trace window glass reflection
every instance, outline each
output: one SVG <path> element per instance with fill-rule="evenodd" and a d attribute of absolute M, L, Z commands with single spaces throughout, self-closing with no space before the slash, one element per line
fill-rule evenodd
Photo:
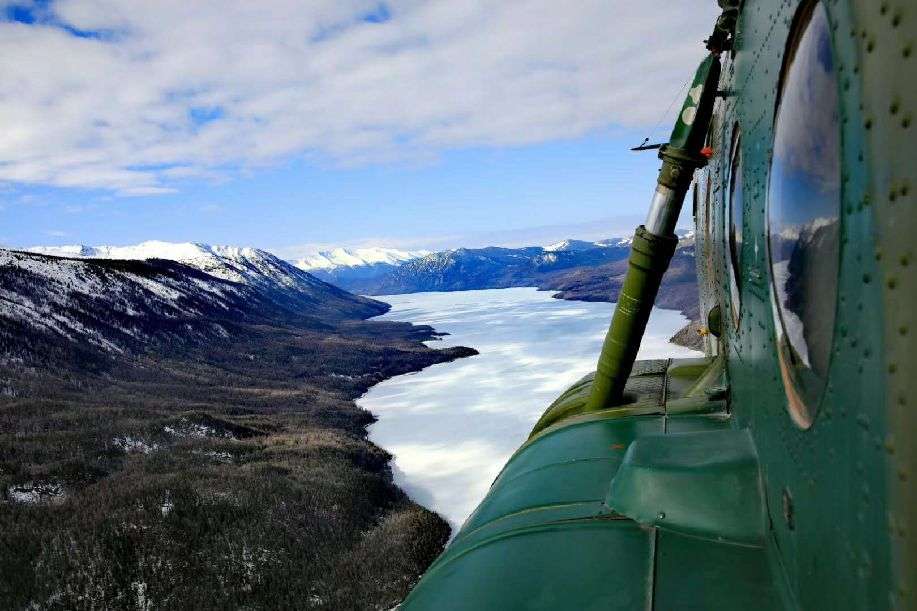
<path fill-rule="evenodd" d="M 811 423 L 828 369 L 835 313 L 839 251 L 840 156 L 838 99 L 829 25 L 824 7 L 820 3 L 815 5 L 788 60 L 776 122 L 768 199 L 769 244 L 774 292 L 775 319 L 780 336 L 781 364 L 794 419 L 804 427 Z"/>
<path fill-rule="evenodd" d="M 741 260 L 743 213 L 743 183 L 741 163 L 741 155 L 739 138 L 735 137 L 734 142 L 730 176 L 729 225 L 728 234 L 732 272 L 730 276 L 730 282 L 733 322 L 738 325 L 741 307 L 740 297 L 741 279 Z"/>

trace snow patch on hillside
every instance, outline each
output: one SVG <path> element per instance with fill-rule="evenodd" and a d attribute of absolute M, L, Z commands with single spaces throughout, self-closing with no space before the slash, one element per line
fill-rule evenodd
<path fill-rule="evenodd" d="M 138 326 L 152 317 L 167 319 L 198 316 L 200 307 L 205 306 L 225 311 L 243 295 L 244 287 L 216 279 L 196 278 L 194 282 L 167 274 L 142 274 L 120 269 L 101 268 L 81 259 L 65 259 L 0 249 L 0 267 L 4 275 L 4 283 L 0 288 L 0 318 L 18 322 L 34 329 L 61 336 L 70 341 L 91 344 L 110 352 L 124 352 L 124 341 L 130 338 L 144 340 Z M 129 319 L 112 318 L 113 313 L 124 315 Z"/>
<path fill-rule="evenodd" d="M 319 252 L 294 261 L 295 266 L 305 271 L 316 270 L 329 270 L 341 267 L 357 267 L 377 265 L 382 264 L 396 266 L 408 261 L 428 255 L 429 251 L 420 250 L 414 251 L 405 251 L 396 249 L 380 247 L 371 247 L 354 249 L 342 248 L 336 248 L 332 250 Z"/>
<path fill-rule="evenodd" d="M 164 259 L 178 262 L 195 268 L 217 278 L 261 288 L 300 289 L 305 285 L 310 288 L 322 284 L 319 280 L 270 253 L 257 248 L 197 243 L 176 243 L 160 241 L 147 241 L 139 244 L 126 246 L 98 246 L 76 245 L 30 247 L 28 251 L 57 257 L 132 260 Z"/>

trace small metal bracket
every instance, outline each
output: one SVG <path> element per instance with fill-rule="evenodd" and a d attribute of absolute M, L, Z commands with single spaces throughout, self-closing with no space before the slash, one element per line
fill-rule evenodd
<path fill-rule="evenodd" d="M 639 146 L 633 147 L 629 150 L 633 151 L 637 151 L 654 150 L 659 149 L 666 144 L 665 143 L 647 144 L 649 142 L 649 138 L 645 138 L 643 142 Z"/>

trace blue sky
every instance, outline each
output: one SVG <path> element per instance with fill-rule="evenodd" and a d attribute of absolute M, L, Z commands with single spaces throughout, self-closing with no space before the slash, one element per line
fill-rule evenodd
<path fill-rule="evenodd" d="M 624 233 L 643 217 L 659 165 L 654 154 L 629 152 L 665 116 L 654 137 L 665 138 L 668 106 L 703 54 L 701 40 L 715 16 L 715 2 L 706 13 L 680 1 L 682 12 L 657 10 L 602 0 L 565 8 L 544 0 L 472 3 L 455 0 L 390 2 L 273 0 L 255 11 L 248 2 L 163 0 L 135 5 L 129 12 L 117 0 L 63 0 L 35 3 L 0 0 L 0 71 L 10 76 L 0 86 L 0 243 L 17 248 L 46 243 L 127 244 L 149 239 L 255 245 L 292 257 L 329 246 L 381 245 L 432 249 L 466 245 L 539 243 L 565 237 L 598 238 Z M 665 41 L 668 30 L 674 43 L 646 47 L 642 35 Z"/>

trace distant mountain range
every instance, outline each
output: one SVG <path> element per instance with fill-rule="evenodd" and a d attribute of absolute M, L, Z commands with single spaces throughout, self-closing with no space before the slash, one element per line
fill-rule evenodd
<path fill-rule="evenodd" d="M 83 245 L 35 247 L 29 251 L 60 257 L 100 260 L 142 260 L 168 267 L 167 260 L 206 274 L 210 280 L 197 279 L 197 289 L 216 279 L 257 290 L 257 297 L 247 297 L 252 304 L 263 298 L 281 308 L 320 318 L 363 318 L 380 313 L 385 306 L 350 294 L 381 295 L 433 291 L 451 291 L 528 286 L 557 291 L 557 297 L 570 300 L 615 301 L 625 272 L 632 238 L 622 237 L 594 241 L 567 239 L 546 246 L 462 248 L 437 252 L 407 251 L 388 248 L 332 249 L 289 263 L 262 249 L 192 243 L 146 242 L 131 246 L 87 246 Z M 699 319 L 692 232 L 682 232 L 678 249 L 657 300 L 658 306 L 678 309 L 693 320 Z"/>
<path fill-rule="evenodd" d="M 559 298 L 598 301 L 615 301 L 627 264 L 632 238 L 625 237 L 594 241 L 568 239 L 542 247 L 538 246 L 515 248 L 462 248 L 426 254 L 393 251 L 389 261 L 362 264 L 340 256 L 338 263 L 309 268 L 316 276 L 355 293 L 367 295 L 379 295 L 434 291 L 452 291 L 529 286 L 558 291 Z M 657 301 L 660 306 L 679 309 L 692 319 L 697 319 L 697 295 L 692 232 L 682 232 L 678 249 Z"/>

